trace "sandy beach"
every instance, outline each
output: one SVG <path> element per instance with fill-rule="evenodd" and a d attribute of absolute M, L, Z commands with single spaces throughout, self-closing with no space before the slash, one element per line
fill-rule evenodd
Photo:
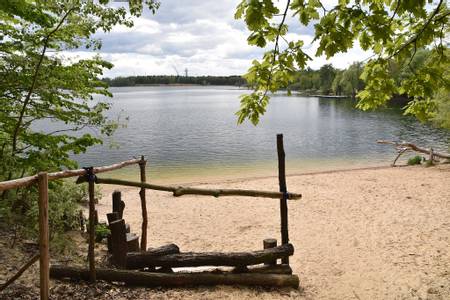
<path fill-rule="evenodd" d="M 198 288 L 190 289 L 142 289 L 142 299 L 274 299 L 288 297 L 302 299 L 450 299 L 450 165 L 429 168 L 417 167 L 380 168 L 308 174 L 289 176 L 287 182 L 289 191 L 303 193 L 303 199 L 289 202 L 289 219 L 290 239 L 296 249 L 291 261 L 293 271 L 300 276 L 300 290 L 271 290 L 231 287 Z M 262 249 L 262 239 L 272 237 L 279 239 L 279 201 L 275 199 L 232 197 L 215 198 L 200 196 L 185 196 L 175 199 L 170 193 L 147 191 L 149 221 L 148 246 L 156 246 L 171 242 L 177 243 L 182 251 L 240 251 Z M 140 234 L 141 212 L 138 189 L 120 187 L 126 206 L 124 216 L 132 231 Z M 277 191 L 279 182 L 275 177 L 216 182 L 212 184 L 197 184 L 195 186 L 270 190 Z M 102 185 L 103 197 L 97 207 L 101 220 L 111 209 L 111 192 L 118 187 Z"/>

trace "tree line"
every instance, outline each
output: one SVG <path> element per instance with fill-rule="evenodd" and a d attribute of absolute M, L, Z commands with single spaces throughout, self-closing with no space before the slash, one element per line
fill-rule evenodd
<path fill-rule="evenodd" d="M 164 75 L 146 75 L 144 76 L 130 76 L 126 77 L 104 78 L 103 81 L 109 85 L 114 87 L 125 86 L 148 85 L 166 85 L 170 84 L 174 85 L 178 84 L 195 85 L 218 85 L 241 86 L 246 86 L 246 80 L 241 76 L 234 75 L 232 76 L 186 76 Z"/>

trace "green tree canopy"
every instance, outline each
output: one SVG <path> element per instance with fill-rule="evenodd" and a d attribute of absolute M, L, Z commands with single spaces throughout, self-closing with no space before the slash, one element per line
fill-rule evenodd
<path fill-rule="evenodd" d="M 244 20 L 250 32 L 247 43 L 260 47 L 272 46 L 272 49 L 266 52 L 260 61 L 254 60 L 245 78 L 254 88 L 254 93 L 241 96 L 241 109 L 237 112 L 239 124 L 247 119 L 257 125 L 259 116 L 264 113 L 269 100 L 268 93 L 286 87 L 295 77 L 296 70 L 305 68 L 307 61 L 313 59 L 304 52 L 304 40 L 287 40 L 288 27 L 286 23 L 288 18 L 295 18 L 298 26 L 307 26 L 314 23 L 315 33 L 314 40 L 319 44 L 315 56 L 324 55 L 328 58 L 349 50 L 358 42 L 363 50 L 372 50 L 374 54 L 365 65 L 361 77 L 365 84 L 364 89 L 358 92 L 358 107 L 363 110 L 374 109 L 384 105 L 395 94 L 406 94 L 411 100 L 405 108 L 405 113 L 414 115 L 422 120 L 428 120 L 436 115 L 438 105 L 434 97 L 439 89 L 450 90 L 448 77 L 449 57 L 445 38 L 449 31 L 449 9 L 445 0 L 434 1 L 368 0 L 339 0 L 333 8 L 326 8 L 320 0 L 287 0 L 283 8 L 279 9 L 272 0 L 243 0 L 237 7 L 235 17 Z M 396 82 L 391 71 L 393 64 L 408 67 L 414 75 Z M 431 54 L 420 67 L 415 68 L 411 63 L 420 48 L 427 48 Z"/>
<path fill-rule="evenodd" d="M 94 101 L 93 94 L 109 95 L 106 84 L 98 79 L 105 68 L 112 68 L 111 64 L 98 56 L 88 59 L 71 60 L 63 57 L 62 52 L 82 47 L 90 48 L 95 51 L 101 48 L 101 41 L 93 38 L 93 34 L 99 30 L 107 32 L 116 24 L 132 26 L 131 16 L 139 16 L 143 9 L 143 1 L 130 1 L 128 8 L 117 6 L 110 6 L 108 0 L 93 1 L 73 0 L 49 0 L 45 1 L 19 0 L 2 0 L 0 4 L 0 74 L 0 176 L 9 178 L 41 170 L 49 170 L 75 166 L 75 162 L 69 158 L 69 154 L 84 152 L 88 147 L 101 142 L 100 134 L 111 135 L 118 123 L 108 119 L 104 113 L 109 107 L 109 103 Z M 60 127 L 52 132 L 44 132 L 37 130 L 35 124 L 42 120 L 56 122 Z M 158 2 L 151 0 L 146 0 L 145 5 L 153 12 L 158 6 Z M 96 134 L 78 132 L 85 128 L 95 129 Z"/>

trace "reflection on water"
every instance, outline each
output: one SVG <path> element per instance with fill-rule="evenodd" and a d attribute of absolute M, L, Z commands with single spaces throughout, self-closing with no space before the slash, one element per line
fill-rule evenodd
<path fill-rule="evenodd" d="M 402 116 L 398 109 L 390 109 L 374 112 L 364 112 L 354 109 L 354 102 L 350 100 L 341 100 L 310 98 L 278 95 L 273 97 L 266 113 L 257 127 L 250 124 L 237 125 L 235 113 L 239 106 L 238 96 L 246 91 L 229 87 L 129 87 L 112 89 L 115 98 L 107 100 L 113 103 L 112 115 L 116 115 L 123 110 L 125 115 L 129 116 L 128 126 L 118 130 L 113 140 L 120 145 L 119 149 L 111 148 L 107 144 L 94 147 L 85 154 L 75 157 L 81 165 L 104 165 L 141 155 L 148 157 L 150 169 L 157 178 L 183 173 L 187 176 L 204 173 L 220 176 L 221 172 L 229 174 L 243 174 L 254 166 L 256 171 L 276 166 L 276 133 L 284 133 L 285 149 L 289 166 L 301 169 L 303 165 L 319 164 L 323 162 L 340 161 L 344 163 L 360 163 L 369 161 L 374 164 L 382 162 L 387 163 L 394 156 L 392 147 L 375 144 L 376 139 L 404 140 L 426 146 L 434 145 L 436 149 L 447 150 L 450 136 L 449 132 L 437 129 L 418 123 L 414 119 Z"/>

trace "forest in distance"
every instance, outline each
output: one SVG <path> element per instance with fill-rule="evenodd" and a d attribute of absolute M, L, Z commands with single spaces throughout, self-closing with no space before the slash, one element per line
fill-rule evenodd
<path fill-rule="evenodd" d="M 355 97 L 358 92 L 364 89 L 365 85 L 361 77 L 364 67 L 364 62 L 355 62 L 345 69 L 336 68 L 331 64 L 326 64 L 316 70 L 309 67 L 296 73 L 294 80 L 288 85 L 287 89 L 291 91 L 297 91 L 304 95 L 334 95 Z M 228 76 L 192 76 L 170 75 L 138 75 L 134 76 L 121 76 L 113 78 L 102 78 L 103 81 L 112 87 L 151 85 L 207 85 L 228 86 L 247 87 L 248 83 L 245 76 L 234 75 Z M 416 54 L 410 64 L 406 65 L 399 65 L 392 61 L 389 70 L 394 79 L 399 82 L 405 78 L 412 76 L 412 70 L 423 65 L 430 55 L 430 51 L 425 49 L 420 49 Z M 397 99 L 400 97 L 393 97 Z"/>

